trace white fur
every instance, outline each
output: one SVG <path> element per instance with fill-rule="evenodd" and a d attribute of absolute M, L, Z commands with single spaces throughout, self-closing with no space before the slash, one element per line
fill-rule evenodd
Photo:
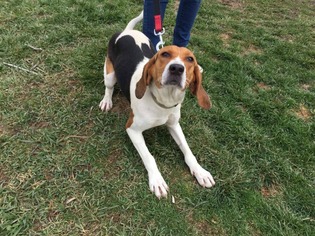
<path fill-rule="evenodd" d="M 130 30 L 134 29 L 134 28 L 138 22 L 139 24 L 140 20 L 141 22 L 143 18 L 143 10 L 140 14 L 129 22 L 125 29 L 126 32 L 126 30 Z"/>
<path fill-rule="evenodd" d="M 115 42 L 115 43 L 121 38 L 126 35 L 131 36 L 133 37 L 137 46 L 141 47 L 143 43 L 149 45 L 150 45 L 150 41 L 149 40 L 144 34 L 139 31 L 135 30 L 131 30 L 127 29 L 129 30 L 124 30 L 117 38 Z"/>

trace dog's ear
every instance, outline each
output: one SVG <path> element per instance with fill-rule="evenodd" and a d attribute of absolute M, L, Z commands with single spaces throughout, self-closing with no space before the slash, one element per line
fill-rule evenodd
<path fill-rule="evenodd" d="M 211 103 L 210 99 L 208 95 L 204 89 L 201 83 L 202 81 L 202 76 L 198 65 L 195 65 L 194 70 L 194 78 L 191 84 L 190 85 L 190 89 L 191 93 L 197 97 L 198 104 L 203 108 L 206 109 L 210 109 L 211 107 Z"/>
<path fill-rule="evenodd" d="M 156 56 L 155 56 L 151 58 L 144 67 L 141 79 L 137 82 L 135 92 L 136 97 L 139 99 L 140 99 L 144 96 L 146 89 L 147 85 L 149 85 L 152 79 L 153 67 L 155 63 L 156 59 Z"/>

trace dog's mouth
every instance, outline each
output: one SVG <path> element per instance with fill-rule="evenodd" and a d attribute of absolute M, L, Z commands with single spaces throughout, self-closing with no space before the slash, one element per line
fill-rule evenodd
<path fill-rule="evenodd" d="M 170 75 L 165 82 L 164 85 L 167 85 L 179 87 L 181 88 L 182 86 L 182 80 L 183 80 L 182 76 L 174 75 Z"/>

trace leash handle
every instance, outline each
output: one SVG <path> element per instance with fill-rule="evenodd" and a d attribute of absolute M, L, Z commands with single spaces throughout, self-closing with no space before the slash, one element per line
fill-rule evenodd
<path fill-rule="evenodd" d="M 154 15 L 155 31 L 157 32 L 161 32 L 163 29 L 162 23 L 162 19 L 160 5 L 160 0 L 154 0 L 153 5 L 154 3 Z"/>
<path fill-rule="evenodd" d="M 161 32 L 163 30 L 162 23 L 161 15 L 154 15 L 155 29 L 153 29 L 157 32 Z"/>

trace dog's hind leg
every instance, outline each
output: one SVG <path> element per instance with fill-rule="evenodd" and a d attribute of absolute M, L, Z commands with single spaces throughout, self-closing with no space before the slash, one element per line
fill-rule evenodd
<path fill-rule="evenodd" d="M 108 111 L 112 108 L 113 104 L 112 101 L 112 97 L 114 89 L 114 86 L 117 81 L 115 74 L 114 68 L 112 63 L 108 56 L 105 61 L 104 68 L 104 78 L 105 90 L 105 94 L 102 100 L 99 105 L 100 109 L 107 112 Z"/>

